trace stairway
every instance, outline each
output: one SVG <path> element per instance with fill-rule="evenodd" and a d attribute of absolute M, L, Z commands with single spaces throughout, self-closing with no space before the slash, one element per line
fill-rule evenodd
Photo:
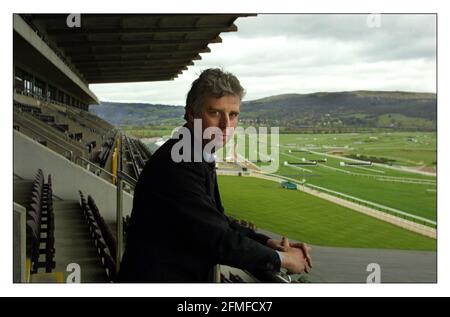
<path fill-rule="evenodd" d="M 75 263 L 79 265 L 81 269 L 81 283 L 109 282 L 102 264 L 101 260 L 89 235 L 89 230 L 78 201 L 74 200 L 56 200 L 53 202 L 55 217 L 55 258 L 56 266 L 55 271 L 64 273 L 64 282 L 71 273 L 66 271 L 68 264 Z"/>

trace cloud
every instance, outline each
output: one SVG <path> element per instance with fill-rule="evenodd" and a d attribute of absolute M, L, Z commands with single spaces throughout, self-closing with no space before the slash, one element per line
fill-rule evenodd
<path fill-rule="evenodd" d="M 174 81 L 158 82 L 90 85 L 100 100 L 156 103 L 184 105 L 184 100 L 192 82 L 202 70 L 211 67 L 221 67 L 237 75 L 247 92 L 245 100 L 250 100 L 283 93 L 306 93 L 320 91 L 379 90 L 399 90 L 429 92 L 436 92 L 436 71 L 435 15 L 381 15 L 379 27 L 368 27 L 366 15 L 325 15 L 321 14 L 303 15 L 260 15 L 256 17 L 240 18 L 236 21 L 238 33 L 222 33 L 223 43 L 209 45 L 212 53 L 202 54 L 202 60 L 198 61 Z"/>

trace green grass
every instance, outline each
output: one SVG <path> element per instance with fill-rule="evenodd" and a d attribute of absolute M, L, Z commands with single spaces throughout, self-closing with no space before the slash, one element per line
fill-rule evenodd
<path fill-rule="evenodd" d="M 281 165 L 277 174 L 294 178 L 300 180 L 305 178 L 307 183 L 323 187 L 376 203 L 403 211 L 432 220 L 436 220 L 436 193 L 428 190 L 432 189 L 436 189 L 436 185 L 428 185 L 382 181 L 377 177 L 364 177 L 360 175 L 354 175 L 328 169 L 324 167 L 320 166 L 309 168 L 313 173 L 306 173 L 291 167 Z M 402 177 L 418 179 L 434 179 L 418 174 L 404 173 L 381 168 L 377 166 L 369 168 L 365 170 L 359 168 L 339 166 L 340 160 L 327 157 L 325 165 L 333 167 L 343 171 L 348 171 L 353 173 L 380 176 Z M 281 153 L 282 161 L 287 160 L 291 161 L 296 160 Z M 291 155 L 302 157 L 309 157 L 301 153 L 291 153 Z M 368 171 L 372 169 L 386 172 L 383 174 Z"/>
<path fill-rule="evenodd" d="M 414 166 L 419 165 L 434 166 L 433 164 L 436 160 L 436 133 L 420 132 L 394 132 L 390 133 L 363 133 L 341 134 L 284 134 L 280 135 L 280 144 L 296 143 L 299 146 L 305 146 L 308 144 L 313 144 L 320 147 L 324 145 L 349 146 L 348 153 L 380 156 L 389 158 L 390 157 L 397 159 L 396 165 Z"/>
<path fill-rule="evenodd" d="M 294 134 L 280 134 L 280 166 L 275 174 L 293 178 L 299 181 L 305 179 L 307 183 L 329 189 L 361 199 L 399 210 L 434 221 L 436 220 L 436 184 L 418 184 L 386 181 L 380 177 L 398 177 L 413 181 L 412 179 L 436 181 L 436 177 L 413 173 L 377 166 L 362 168 L 340 166 L 340 161 L 346 161 L 345 157 L 339 158 L 327 157 L 322 154 L 313 154 L 302 152 L 288 153 L 289 149 L 298 149 L 304 147 L 314 147 L 314 152 L 325 153 L 332 150 L 323 146 L 347 147 L 346 154 L 355 153 L 353 154 L 375 155 L 381 157 L 395 157 L 403 163 L 407 161 L 411 165 L 416 165 L 425 160 L 434 161 L 436 156 L 436 149 L 435 145 L 436 133 L 401 133 L 357 134 L 332 134 L 328 135 Z M 301 167 L 313 172 L 309 173 L 297 168 L 283 165 L 283 161 L 294 162 L 300 162 L 302 158 L 309 159 L 326 158 L 327 163 L 319 163 L 325 166 Z M 248 142 L 246 142 L 246 149 L 238 148 L 241 154 L 245 153 L 248 158 Z M 326 167 L 332 167 L 339 170 L 334 170 Z M 344 173 L 348 171 L 354 174 Z"/>
<path fill-rule="evenodd" d="M 390 224 L 307 194 L 297 191 L 282 189 L 279 184 L 269 181 L 247 177 L 225 176 L 219 176 L 219 184 L 222 200 L 227 214 L 237 218 L 253 222 L 259 227 L 298 240 L 307 242 L 315 245 L 345 247 L 416 250 L 436 250 L 436 241 Z"/>
<path fill-rule="evenodd" d="M 133 126 L 127 125 L 129 126 L 122 126 L 122 129 L 127 135 L 132 136 L 139 138 L 161 137 L 164 136 L 171 135 L 172 130 L 176 127 L 174 126 Z"/>

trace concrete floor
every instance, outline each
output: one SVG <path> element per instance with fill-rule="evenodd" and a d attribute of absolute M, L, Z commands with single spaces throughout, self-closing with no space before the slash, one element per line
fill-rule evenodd
<path fill-rule="evenodd" d="M 367 271 L 368 264 L 375 263 L 380 266 L 380 283 L 437 283 L 437 252 L 429 251 L 416 251 L 377 249 L 347 248 L 315 246 L 311 244 L 312 250 L 313 270 L 308 274 L 302 274 L 303 278 L 312 283 L 366 283 L 368 277 L 373 271 Z M 279 235 L 263 230 L 258 231 L 274 238 L 279 239 Z M 293 280 L 301 276 L 299 275 L 292 275 Z"/>

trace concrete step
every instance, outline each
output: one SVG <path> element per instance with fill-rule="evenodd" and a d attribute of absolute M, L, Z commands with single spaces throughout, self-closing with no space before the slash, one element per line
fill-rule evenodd
<path fill-rule="evenodd" d="M 63 200 L 53 202 L 55 217 L 55 258 L 56 266 L 55 271 L 63 272 L 65 281 L 70 272 L 66 271 L 67 265 L 71 263 L 75 263 L 79 265 L 81 270 L 81 283 L 109 282 L 105 270 L 98 255 L 94 244 L 89 235 L 89 229 L 78 201 L 75 200 L 71 201 Z"/>
<path fill-rule="evenodd" d="M 64 283 L 64 277 L 62 272 L 54 272 L 52 273 L 41 273 L 31 274 L 30 278 L 30 282 L 33 283 Z"/>

